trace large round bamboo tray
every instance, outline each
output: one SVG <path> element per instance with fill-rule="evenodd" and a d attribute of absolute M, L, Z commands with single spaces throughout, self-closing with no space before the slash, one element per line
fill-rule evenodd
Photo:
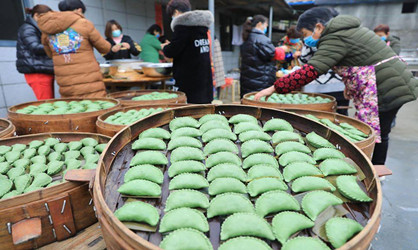
<path fill-rule="evenodd" d="M 56 241 L 60 241 L 75 235 L 79 231 L 97 222 L 88 183 L 84 182 L 71 182 L 67 181 L 57 185 L 17 196 L 8 199 L 0 200 L 0 245 L 2 249 L 31 249 L 40 247 Z M 44 134 L 29 135 L 0 140 L 0 145 L 12 145 L 18 143 L 27 144 L 33 140 L 43 140 L 51 137 L 60 139 L 64 142 L 76 141 L 88 137 L 94 138 L 101 143 L 107 143 L 111 137 L 90 133 L 42 133 Z M 14 244 L 14 239 L 18 239 L 19 244 Z M 18 229 L 19 225 L 23 227 L 23 232 L 22 228 Z"/>
<path fill-rule="evenodd" d="M 109 136 L 113 137 L 115 134 L 127 126 L 123 125 L 121 125 L 111 124 L 104 121 L 110 116 L 115 114 L 119 112 L 126 112 L 130 110 L 137 110 L 155 108 L 153 109 L 159 108 L 163 108 L 165 109 L 185 106 L 188 104 L 179 103 L 177 104 L 160 104 L 140 106 L 135 106 L 116 109 L 99 116 L 96 122 L 97 130 L 98 133 Z"/>
<path fill-rule="evenodd" d="M 43 103 L 49 103 L 57 101 L 81 101 L 86 99 L 80 98 L 67 98 L 63 99 L 52 99 L 25 103 L 13 106 L 8 109 L 8 117 L 16 127 L 16 133 L 20 135 L 53 132 L 87 132 L 96 133 L 96 121 L 98 116 L 109 111 L 119 108 L 120 104 L 119 100 L 107 98 L 88 98 L 88 100 L 99 100 L 112 102 L 116 105 L 111 108 L 93 112 L 88 112 L 71 114 L 55 115 L 36 115 L 15 113 L 16 111 L 30 105 L 39 105 Z"/>
<path fill-rule="evenodd" d="M 287 111 L 296 113 L 302 115 L 312 114 L 320 119 L 325 118 L 330 120 L 333 122 L 344 123 L 348 123 L 350 124 L 369 136 L 369 137 L 364 140 L 353 143 L 358 147 L 371 159 L 373 152 L 375 144 L 376 137 L 375 132 L 369 125 L 356 119 L 336 113 L 322 111 L 304 110 L 292 109 L 287 109 Z"/>
<path fill-rule="evenodd" d="M 257 101 L 248 99 L 249 96 L 254 95 L 258 92 L 252 92 L 252 93 L 245 94 L 241 100 L 241 103 L 245 105 L 257 106 L 262 107 L 278 109 L 293 109 L 314 110 L 323 111 L 334 112 L 336 111 L 337 105 L 336 99 L 332 96 L 323 94 L 316 93 L 312 93 L 298 92 L 299 93 L 305 94 L 313 97 L 320 96 L 324 98 L 327 98 L 332 100 L 332 101 L 328 103 L 306 104 L 288 104 L 276 103 L 261 101 Z"/>
<path fill-rule="evenodd" d="M 15 125 L 14 127 L 13 123 L 6 119 L 2 119 L 1 117 L 0 122 L 0 138 L 8 138 L 13 136 L 16 130 Z"/>
<path fill-rule="evenodd" d="M 365 176 L 364 184 L 373 202 L 360 208 L 352 203 L 343 205 L 351 212 L 352 216 L 366 224 L 363 230 L 339 249 L 367 249 L 379 227 L 382 202 L 382 195 L 380 183 L 370 161 L 362 151 L 339 134 L 316 122 L 310 120 L 302 116 L 285 111 L 250 106 L 234 105 L 196 105 L 188 107 L 176 108 L 152 115 L 135 123 L 121 131 L 113 137 L 99 161 L 94 184 L 94 200 L 105 241 L 108 249 L 157 249 L 162 236 L 157 233 L 149 234 L 140 232 L 136 233 L 128 228 L 114 216 L 113 211 L 124 204 L 120 194 L 116 191 L 123 181 L 123 173 L 129 169 L 129 162 L 134 153 L 131 149 L 131 144 L 143 130 L 154 127 L 165 126 L 175 117 L 190 116 L 198 118 L 206 114 L 217 113 L 229 117 L 236 114 L 250 114 L 263 121 L 269 120 L 273 117 L 283 118 L 291 123 L 295 129 L 304 132 L 314 131 L 340 147 L 343 153 L 354 161 L 361 169 Z M 167 173 L 162 188 L 162 199 L 166 199 L 168 192 Z M 220 227 L 219 222 L 213 221 L 210 224 L 210 231 L 219 234 Z M 217 235 L 211 235 L 209 239 L 218 239 Z M 215 250 L 219 242 L 213 243 Z M 158 208 L 162 208 L 155 204 Z"/>
<path fill-rule="evenodd" d="M 175 103 L 173 104 L 182 103 L 187 103 L 187 99 L 185 93 L 183 92 L 178 91 L 162 90 L 139 90 L 137 91 L 124 91 L 112 93 L 108 94 L 108 97 L 116 99 L 118 99 L 123 107 L 134 106 L 146 105 L 161 104 L 168 104 Z M 132 100 L 132 98 L 143 95 L 152 93 L 153 92 L 162 92 L 173 93 L 178 95 L 176 98 L 156 100 L 148 100 L 138 101 Z"/>

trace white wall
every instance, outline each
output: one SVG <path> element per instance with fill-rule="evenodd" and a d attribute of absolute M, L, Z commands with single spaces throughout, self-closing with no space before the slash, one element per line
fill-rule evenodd
<path fill-rule="evenodd" d="M 114 19 L 118 21 L 124 29 L 124 33 L 131 36 L 135 41 L 140 42 L 148 27 L 155 23 L 155 12 L 153 0 L 84 0 L 87 8 L 86 18 L 92 21 L 98 30 L 103 34 L 105 26 L 107 20 Z M 0 117 L 7 117 L 7 107 L 22 103 L 36 100 L 31 88 L 26 83 L 23 75 L 17 72 L 15 65 L 16 57 L 16 51 L 15 47 L 0 47 Z M 58 6 L 59 0 L 33 0 L 31 4 L 45 4 L 49 6 L 54 10 L 58 10 Z M 96 52 L 98 60 L 104 59 Z M 58 88 L 56 85 L 56 97 L 58 97 Z"/>

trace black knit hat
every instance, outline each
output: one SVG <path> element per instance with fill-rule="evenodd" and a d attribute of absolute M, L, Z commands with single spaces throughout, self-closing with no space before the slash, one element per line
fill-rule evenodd
<path fill-rule="evenodd" d="M 302 27 L 308 30 L 313 31 L 317 23 L 320 23 L 324 25 L 330 20 L 334 17 L 338 16 L 339 13 L 334 9 L 332 8 L 320 7 L 316 7 L 311 9 L 310 9 L 305 12 L 299 17 L 297 27 L 297 31 L 301 31 Z"/>

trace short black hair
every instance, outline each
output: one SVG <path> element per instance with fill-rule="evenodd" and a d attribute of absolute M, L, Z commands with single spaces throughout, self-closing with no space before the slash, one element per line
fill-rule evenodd
<path fill-rule="evenodd" d="M 304 28 L 308 30 L 313 31 L 317 23 L 321 23 L 321 24 L 325 25 L 329 22 L 328 21 L 335 17 L 339 14 L 336 10 L 332 8 L 320 7 L 316 7 L 306 11 L 299 17 L 297 26 L 297 30 L 300 31 Z"/>
<path fill-rule="evenodd" d="M 63 0 L 59 3 L 58 7 L 60 11 L 72 11 L 81 8 L 83 13 L 85 13 L 86 9 L 85 5 L 84 4 L 81 0 Z"/>
<path fill-rule="evenodd" d="M 151 25 L 147 30 L 147 33 L 152 34 L 154 34 L 154 30 L 155 31 L 161 34 L 162 32 L 162 31 L 161 27 L 157 24 L 155 24 Z"/>
<path fill-rule="evenodd" d="M 175 10 L 179 10 L 178 11 L 183 13 L 187 12 L 191 10 L 191 5 L 189 1 L 190 0 L 170 0 L 168 4 L 167 3 L 166 11 L 169 16 L 171 16 L 174 14 Z"/>

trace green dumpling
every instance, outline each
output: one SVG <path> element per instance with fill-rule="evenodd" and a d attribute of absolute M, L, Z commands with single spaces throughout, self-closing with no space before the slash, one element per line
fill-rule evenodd
<path fill-rule="evenodd" d="M 36 164 L 34 163 L 46 164 L 47 161 L 46 156 L 42 155 L 37 155 L 39 156 L 35 156 L 30 159 L 32 163 Z"/>
<path fill-rule="evenodd" d="M 47 165 L 40 163 L 35 163 L 30 166 L 30 170 L 29 174 L 33 176 L 34 176 L 39 173 L 44 173 L 47 169 Z"/>
<path fill-rule="evenodd" d="M 304 212 L 311 220 L 315 221 L 318 216 L 321 213 L 330 206 L 339 205 L 340 205 L 344 202 L 336 196 L 328 192 L 324 191 L 311 191 L 304 196 L 301 203 Z"/>
<path fill-rule="evenodd" d="M 12 145 L 12 151 L 22 152 L 23 151 L 26 149 L 26 145 L 24 144 L 16 144 Z"/>
<path fill-rule="evenodd" d="M 189 127 L 185 127 L 177 129 L 176 130 L 172 132 L 171 136 L 171 140 L 172 139 L 179 137 L 192 137 L 196 138 L 197 137 L 202 136 L 202 134 L 200 130 L 195 128 Z"/>
<path fill-rule="evenodd" d="M 226 178 L 218 178 L 212 181 L 209 185 L 208 191 L 210 195 L 214 196 L 217 195 L 225 193 L 243 193 L 243 194 L 247 193 L 246 185 L 237 179 L 229 177 Z"/>
<path fill-rule="evenodd" d="M 171 139 L 171 140 L 168 144 L 168 150 L 173 150 L 180 147 L 189 147 L 200 148 L 202 147 L 202 143 L 197 139 L 192 137 L 188 137 L 184 136 L 185 137 L 178 137 Z"/>
<path fill-rule="evenodd" d="M 175 162 L 187 160 L 193 160 L 200 161 L 205 159 L 203 152 L 200 149 L 191 147 L 180 147 L 178 148 L 177 148 L 171 152 L 170 160 L 171 162 Z"/>
<path fill-rule="evenodd" d="M 241 153 L 243 158 L 245 158 L 249 156 L 250 155 L 258 153 L 271 153 L 274 151 L 272 147 L 267 142 L 260 140 L 250 140 L 243 143 L 242 142 L 241 149 Z"/>
<path fill-rule="evenodd" d="M 84 159 L 85 158 L 86 165 L 88 163 L 92 163 L 97 164 L 99 159 L 100 159 L 100 155 L 98 154 L 87 154 L 89 155 L 85 155 Z"/>
<path fill-rule="evenodd" d="M 283 211 L 300 211 L 300 206 L 297 200 L 291 195 L 283 191 L 279 190 L 273 190 L 275 191 L 270 191 L 262 194 L 256 201 L 255 206 L 256 212 L 259 216 L 264 217 L 272 213 L 277 213 Z"/>
<path fill-rule="evenodd" d="M 119 187 L 118 192 L 124 195 L 136 196 L 145 197 L 159 197 L 161 194 L 161 186 L 153 182 L 145 180 L 137 179 L 130 181 L 123 184 Z"/>
<path fill-rule="evenodd" d="M 25 175 L 25 168 L 21 167 L 13 167 L 15 168 L 11 168 L 7 173 L 7 177 L 8 176 L 10 180 L 13 180 L 19 176 L 23 175 L 24 173 Z"/>
<path fill-rule="evenodd" d="M 283 175 L 286 182 L 289 182 L 300 177 L 307 176 L 317 176 L 322 177 L 323 173 L 315 166 L 309 163 L 303 162 L 295 162 L 286 166 L 283 170 Z"/>
<path fill-rule="evenodd" d="M 307 237 L 303 237 L 299 236 L 301 237 L 296 237 L 287 241 L 282 247 L 282 250 L 292 250 L 301 249 L 320 250 L 330 250 L 330 248 L 323 242 L 319 239 L 317 238 Z"/>
<path fill-rule="evenodd" d="M 37 151 L 35 148 L 30 148 L 23 151 L 23 158 L 26 159 L 30 159 L 36 155 Z"/>
<path fill-rule="evenodd" d="M 166 139 L 170 139 L 171 135 L 167 130 L 160 128 L 151 128 L 142 132 L 139 136 L 139 138 L 153 138 Z"/>
<path fill-rule="evenodd" d="M 199 123 L 204 124 L 207 122 L 215 120 L 220 121 L 224 123 L 228 124 L 228 121 L 226 117 L 222 115 L 218 114 L 206 114 L 199 119 Z"/>
<path fill-rule="evenodd" d="M 30 164 L 30 160 L 26 159 L 18 159 L 20 160 L 16 160 L 13 164 L 14 167 L 21 167 L 26 169 Z"/>
<path fill-rule="evenodd" d="M 209 182 L 210 182 L 218 178 L 221 178 L 228 177 L 237 179 L 243 182 L 247 181 L 247 177 L 245 172 L 244 171 L 241 167 L 234 164 L 228 163 L 224 164 L 220 164 L 215 166 L 210 169 L 207 175 L 207 178 Z"/>
<path fill-rule="evenodd" d="M 316 161 L 309 155 L 301 152 L 297 152 L 293 151 L 284 154 L 279 157 L 279 162 L 281 166 L 286 166 L 292 163 L 299 162 L 304 162 L 312 164 L 316 164 Z"/>
<path fill-rule="evenodd" d="M 82 142 L 80 141 L 73 141 L 71 142 L 70 142 L 66 145 L 68 145 L 68 149 L 71 151 L 75 151 L 80 150 L 83 146 Z"/>
<path fill-rule="evenodd" d="M 217 120 L 213 120 L 205 123 L 200 127 L 200 131 L 203 133 L 207 132 L 208 131 L 213 129 L 217 129 L 221 128 L 226 130 L 231 131 L 231 129 L 229 126 L 229 124 L 222 121 Z"/>
<path fill-rule="evenodd" d="M 0 145 L 0 155 L 5 155 L 6 153 L 11 151 L 12 149 L 12 147 L 4 145 Z"/>
<path fill-rule="evenodd" d="M 344 245 L 348 241 L 355 235 L 360 232 L 364 228 L 361 224 L 356 221 L 351 219 L 338 217 L 335 217 L 328 220 L 325 225 L 325 229 L 327 237 L 331 243 L 333 247 L 338 248 Z"/>
<path fill-rule="evenodd" d="M 327 159 L 320 163 L 319 168 L 319 169 L 323 172 L 324 176 L 334 175 L 349 174 L 353 174 L 357 173 L 357 169 L 348 163 L 341 159 Z"/>
<path fill-rule="evenodd" d="M 100 153 L 102 153 L 106 147 L 108 145 L 104 143 L 103 144 L 99 144 L 95 146 L 95 150 Z"/>
<path fill-rule="evenodd" d="M 121 221 L 132 222 L 145 223 L 151 226 L 157 226 L 159 219 L 159 213 L 157 209 L 153 206 L 147 203 L 140 201 L 129 202 L 125 203 L 122 207 L 116 210 L 114 214 L 116 218 L 117 218 Z"/>
<path fill-rule="evenodd" d="M 301 143 L 293 141 L 287 141 L 278 144 L 275 149 L 275 153 L 279 156 L 286 153 L 294 151 L 296 152 L 300 152 L 308 154 L 312 153 L 310 152 L 312 151 L 308 147 Z"/>
<path fill-rule="evenodd" d="M 218 250 L 238 250 L 236 249 L 243 250 L 255 250 L 253 249 L 262 250 L 272 250 L 272 248 L 264 241 L 260 239 L 252 237 L 244 236 L 239 237 L 233 238 L 221 244 Z"/>
<path fill-rule="evenodd" d="M 44 140 L 46 146 L 52 147 L 57 144 L 60 143 L 60 140 L 56 138 L 48 138 Z"/>
<path fill-rule="evenodd" d="M 260 131 L 256 131 L 252 130 L 253 131 L 247 131 L 239 134 L 239 139 L 241 142 L 245 142 L 251 140 L 256 140 L 269 141 L 272 139 L 270 135 L 264 132 Z"/>
<path fill-rule="evenodd" d="M 211 201 L 209 206 L 207 210 L 207 217 L 212 218 L 218 216 L 228 215 L 233 214 L 240 212 L 247 212 L 252 213 L 255 211 L 253 205 L 250 200 L 241 194 L 235 193 L 225 193 L 215 196 Z"/>
<path fill-rule="evenodd" d="M 0 165 L 0 174 L 5 174 L 9 171 L 12 166 L 13 165 L 7 162 L 1 162 Z"/>
<path fill-rule="evenodd" d="M 93 138 L 87 137 L 88 138 L 83 138 L 80 142 L 85 146 L 89 146 L 94 147 L 99 144 L 97 140 Z"/>
<path fill-rule="evenodd" d="M 197 249 L 202 250 L 213 250 L 212 244 L 208 238 L 201 232 L 191 228 L 182 228 L 172 232 L 163 239 L 160 244 L 160 248 L 167 250 L 193 250 Z"/>
<path fill-rule="evenodd" d="M 238 114 L 233 116 L 229 119 L 229 123 L 236 124 L 244 122 L 251 122 L 255 124 L 258 124 L 257 118 L 256 118 L 253 116 L 245 114 Z"/>
<path fill-rule="evenodd" d="M 87 162 L 83 165 L 82 169 L 96 169 L 97 167 L 97 163 L 91 162 Z"/>
<path fill-rule="evenodd" d="M 239 153 L 239 150 L 236 144 L 233 142 L 227 139 L 215 139 L 206 144 L 206 146 L 204 148 L 204 153 L 206 156 L 220 152 L 231 152 L 237 154 Z"/>
<path fill-rule="evenodd" d="M 146 164 L 148 165 L 141 165 L 135 166 L 131 168 L 125 173 L 124 180 L 125 183 L 136 179 L 141 179 L 150 181 L 154 182 L 158 184 L 162 184 L 163 183 L 163 179 L 164 177 L 162 171 L 158 168 L 152 165 Z"/>
<path fill-rule="evenodd" d="M 131 159 L 130 166 L 142 165 L 146 164 L 157 165 L 166 165 L 168 164 L 168 160 L 166 156 L 162 153 L 158 151 L 142 151 L 144 152 L 139 152 Z"/>
<path fill-rule="evenodd" d="M 272 223 L 273 232 L 279 242 L 283 245 L 289 238 L 289 237 L 298 232 L 305 229 L 312 228 L 315 223 L 305 216 L 299 213 L 289 211 L 285 211 L 278 214 L 273 218 Z"/>
<path fill-rule="evenodd" d="M 237 138 L 236 134 L 230 131 L 223 129 L 213 129 L 208 131 L 202 135 L 202 141 L 206 143 L 216 139 L 228 139 L 233 141 L 237 140 Z"/>
<path fill-rule="evenodd" d="M 313 158 L 317 161 L 329 159 L 331 158 L 336 159 L 341 159 L 345 158 L 345 155 L 340 151 L 336 149 L 332 148 L 320 148 L 316 150 L 315 150 L 313 154 Z"/>
<path fill-rule="evenodd" d="M 31 185 L 25 189 L 23 193 L 28 193 L 36 191 L 40 189 L 42 189 L 42 187 Z"/>
<path fill-rule="evenodd" d="M 96 149 L 95 151 L 94 147 L 90 146 L 86 146 L 81 149 L 80 150 L 81 156 L 82 154 L 85 158 L 88 155 L 94 154 L 96 153 Z"/>
<path fill-rule="evenodd" d="M 209 207 L 209 202 L 208 197 L 203 194 L 203 193 L 196 190 L 192 190 L 184 189 L 182 190 L 177 190 L 173 192 L 171 192 L 166 201 L 165 212 L 167 212 L 177 208 L 185 207 L 194 208 L 201 208 L 205 209 Z"/>
<path fill-rule="evenodd" d="M 139 138 L 139 139 L 135 141 L 132 145 L 132 150 L 164 150 L 166 149 L 166 145 L 164 141 L 160 139 L 156 138 Z"/>
<path fill-rule="evenodd" d="M 68 151 L 64 153 L 64 156 L 65 160 L 70 159 L 79 159 L 81 155 L 82 154 L 78 151 L 74 151 L 70 150 L 72 151 Z"/>
<path fill-rule="evenodd" d="M 15 190 L 13 190 L 9 192 L 4 195 L 2 195 L 4 196 L 0 198 L 4 200 L 5 199 L 7 199 L 12 198 L 16 196 L 21 194 L 21 193 Z"/>
<path fill-rule="evenodd" d="M 200 189 L 209 187 L 209 184 L 207 180 L 202 175 L 191 173 L 183 173 L 185 174 L 180 174 L 175 177 L 170 181 L 169 186 L 169 190 L 186 189 Z"/>
<path fill-rule="evenodd" d="M 279 166 L 277 160 L 272 155 L 260 153 L 258 153 L 256 154 L 250 155 L 250 156 L 246 158 L 243 162 L 243 168 L 246 169 L 250 168 L 253 166 L 262 164 L 265 165 L 270 165 L 278 168 Z"/>
<path fill-rule="evenodd" d="M 45 173 L 39 173 L 34 176 L 34 179 L 31 185 L 31 186 L 36 187 L 42 187 L 46 186 L 52 182 L 52 177 Z"/>
<path fill-rule="evenodd" d="M 62 161 L 52 161 L 54 162 L 50 162 L 46 165 L 48 166 L 47 173 L 47 174 L 52 176 L 56 174 L 57 174 L 63 170 L 64 162 Z"/>
<path fill-rule="evenodd" d="M 279 131 L 275 133 L 274 133 L 272 137 L 272 141 L 274 145 L 282 142 L 289 141 L 293 141 L 301 143 L 304 143 L 304 141 L 301 135 L 297 133 L 289 131 Z"/>
<path fill-rule="evenodd" d="M 13 183 L 11 180 L 7 179 L 0 179 L 0 197 L 1 197 L 6 194 L 12 189 Z"/>
<path fill-rule="evenodd" d="M 206 170 L 206 166 L 201 162 L 197 161 L 187 160 L 185 161 L 181 161 L 175 162 L 171 164 L 168 170 L 168 174 L 170 178 L 172 178 L 180 174 L 187 173 L 198 173 Z"/>
<path fill-rule="evenodd" d="M 48 161 L 59 161 L 63 158 L 62 157 L 61 153 L 55 152 L 53 152 L 49 154 L 47 158 L 48 158 Z"/>
<path fill-rule="evenodd" d="M 57 143 L 59 144 L 55 144 L 54 147 L 53 146 L 55 152 L 59 153 L 63 153 L 63 152 L 67 151 L 68 147 L 67 143 Z"/>
<path fill-rule="evenodd" d="M 213 167 L 220 164 L 229 163 L 241 166 L 242 163 L 240 158 L 236 155 L 234 153 L 228 152 L 218 152 L 218 153 L 210 155 L 206 160 L 206 167 L 209 168 Z"/>
<path fill-rule="evenodd" d="M 236 124 L 234 127 L 234 133 L 236 134 L 240 134 L 244 132 L 251 131 L 260 131 L 264 130 L 256 123 L 250 122 L 243 122 Z"/>
<path fill-rule="evenodd" d="M 336 189 L 329 181 L 323 178 L 310 176 L 306 176 L 298 178 L 292 182 L 292 184 L 291 188 L 293 192 L 297 193 L 310 191 L 319 190 L 329 191 L 334 192 Z"/>
<path fill-rule="evenodd" d="M 254 197 L 269 191 L 278 190 L 287 191 L 288 187 L 280 178 L 264 177 L 266 178 L 262 178 L 256 179 L 250 182 L 249 183 L 247 187 L 248 188 L 248 192 L 252 198 L 253 197 Z"/>
<path fill-rule="evenodd" d="M 259 164 L 252 167 L 248 170 L 248 181 L 251 181 L 259 178 L 270 177 L 279 178 L 277 179 L 283 180 L 283 177 L 281 173 L 278 168 L 268 165 Z"/>
<path fill-rule="evenodd" d="M 65 163 L 67 170 L 74 169 L 79 169 L 81 167 L 82 163 L 80 160 L 74 159 L 69 159 L 65 160 Z"/>
<path fill-rule="evenodd" d="M 32 180 L 32 176 L 28 174 L 24 174 L 24 175 L 19 176 L 14 179 L 14 183 L 16 191 L 20 193 L 21 193 L 31 184 Z"/>
<path fill-rule="evenodd" d="M 207 220 L 203 213 L 195 209 L 188 208 L 184 208 L 180 208 L 172 210 L 166 213 L 162 219 L 160 224 L 159 231 L 161 233 L 169 232 L 172 231 L 183 228 L 190 228 L 195 229 L 202 232 L 209 232 L 209 225 Z"/>
<path fill-rule="evenodd" d="M 288 131 L 292 132 L 293 130 L 293 128 L 291 124 L 285 120 L 276 118 L 269 120 L 264 124 L 263 130 L 266 132 L 269 131 Z"/>
<path fill-rule="evenodd" d="M 335 146 L 326 139 L 320 136 L 314 132 L 312 132 L 308 134 L 307 133 L 306 138 L 309 144 L 316 148 L 335 148 Z"/>
<path fill-rule="evenodd" d="M 48 155 L 51 151 L 51 150 L 50 146 L 46 145 L 44 145 L 38 148 L 38 155 L 44 155 L 44 156 Z"/>
<path fill-rule="evenodd" d="M 173 131 L 180 128 L 185 127 L 199 128 L 200 124 L 197 120 L 191 117 L 180 117 L 174 119 L 169 123 L 169 127 L 171 131 Z"/>
<path fill-rule="evenodd" d="M 29 143 L 29 148 L 32 149 L 37 149 L 44 144 L 44 142 L 40 140 L 34 140 Z"/>
<path fill-rule="evenodd" d="M 11 151 L 6 153 L 5 154 L 5 158 L 8 163 L 12 163 L 19 159 L 21 155 L 21 153 L 17 151 Z"/>
<path fill-rule="evenodd" d="M 357 177 L 355 176 L 350 176 L 346 175 L 344 176 L 338 176 L 336 180 L 336 183 L 338 191 L 344 196 L 349 199 L 353 201 L 362 202 L 370 202 L 374 200 L 368 196 L 361 188 L 359 184 L 357 182 Z"/>
<path fill-rule="evenodd" d="M 221 232 L 220 236 L 221 240 L 226 240 L 230 238 L 241 236 L 252 236 L 272 240 L 276 239 L 275 238 L 269 223 L 261 217 L 256 214 L 252 213 L 236 213 L 226 218 L 221 227 Z"/>

